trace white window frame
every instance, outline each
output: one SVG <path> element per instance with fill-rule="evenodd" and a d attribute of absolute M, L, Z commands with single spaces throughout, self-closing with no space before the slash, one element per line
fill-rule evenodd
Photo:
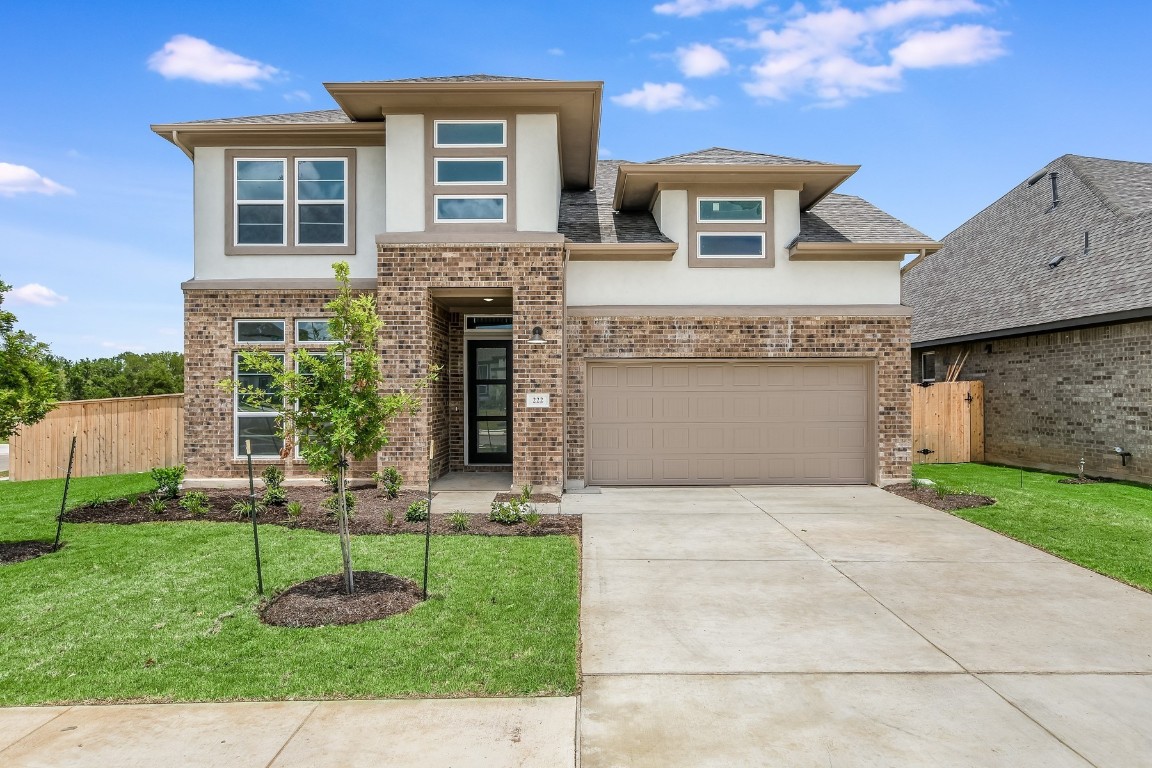
<path fill-rule="evenodd" d="M 241 411 L 239 401 L 241 396 L 238 390 L 233 393 L 233 437 L 234 459 L 241 460 L 246 459 L 247 455 L 240 452 L 240 432 L 239 425 L 242 418 L 249 417 L 280 417 L 284 411 Z M 240 373 L 239 368 L 242 352 L 233 352 L 233 369 L 234 381 L 239 382 Z M 253 459 L 280 459 L 280 452 L 273 454 L 252 454 Z M 273 352 L 269 353 L 280 358 L 282 363 L 286 358 L 285 352 Z"/>
<path fill-rule="evenodd" d="M 233 224 L 232 243 L 237 247 L 287 247 L 289 186 L 293 181 L 288 172 L 288 161 L 286 157 L 233 157 L 232 169 Z M 238 165 L 242 162 L 253 162 L 280 163 L 283 170 L 282 193 L 281 199 L 240 200 L 239 189 Z M 241 207 L 251 205 L 280 205 L 283 211 L 281 230 L 281 239 L 279 243 L 241 243 L 239 236 L 241 225 L 239 211 Z"/>
<path fill-rule="evenodd" d="M 508 182 L 507 175 L 507 157 L 435 157 L 434 162 L 434 185 L 439 186 L 507 186 Z M 499 162 L 502 172 L 500 181 L 441 181 L 439 172 L 441 161 L 463 163 L 484 163 Z"/>
<path fill-rule="evenodd" d="M 277 318 L 238 318 L 234 320 L 234 342 L 238 344 L 249 345 L 283 345 L 286 340 L 286 323 L 283 319 Z M 266 341 L 262 340 L 246 341 L 242 341 L 239 336 L 239 323 L 279 323 L 281 330 L 281 339 L 277 341 Z"/>
<path fill-rule="evenodd" d="M 295 227 L 293 246 L 309 248 L 314 247 L 341 247 L 349 245 L 349 162 L 347 157 L 325 157 L 299 156 L 294 158 L 292 173 Z M 301 201 L 299 191 L 300 180 L 299 167 L 301 162 L 340 162 L 343 167 L 344 196 L 338 200 L 334 199 L 312 200 Z M 337 205 L 341 205 L 343 213 L 342 224 L 343 238 L 341 242 L 311 243 L 300 243 L 300 230 L 301 222 L 300 211 L 301 205 Z"/>
<path fill-rule="evenodd" d="M 330 323 L 331 318 L 321 317 L 315 318 L 297 318 L 294 322 L 294 341 L 297 346 L 324 346 L 338 343 L 339 339 L 330 339 L 326 341 L 316 340 L 300 340 L 300 323 L 305 322 L 315 323 L 316 322 L 323 322 Z"/>
<path fill-rule="evenodd" d="M 503 119 L 482 119 L 462 120 L 457 119 L 453 120 L 435 120 L 433 127 L 433 140 L 435 148 L 481 148 L 506 147 L 508 142 L 508 121 Z M 500 144 L 450 143 L 440 143 L 438 127 L 443 124 L 500 124 L 502 131 L 502 140 Z"/>
<path fill-rule="evenodd" d="M 697 231 L 696 254 L 696 259 L 746 259 L 750 260 L 766 258 L 766 236 L 764 232 L 738 231 Z M 761 244 L 761 253 L 757 255 L 748 255 L 744 254 L 732 255 L 720 254 L 704 255 L 701 246 L 703 237 L 718 237 L 730 236 L 749 237 L 758 237 Z"/>
<path fill-rule="evenodd" d="M 438 224 L 462 224 L 479 223 L 488 224 L 507 223 L 508 213 L 508 195 L 504 194 L 481 195 L 465 194 L 458 195 L 434 195 L 433 206 L 434 222 Z M 502 203 L 502 215 L 500 219 L 491 218 L 471 219 L 441 218 L 439 214 L 439 203 L 440 199 L 500 199 Z"/>
<path fill-rule="evenodd" d="M 766 198 L 757 196 L 715 196 L 713 197 L 696 197 L 696 223 L 705 225 L 730 223 L 737 224 L 766 224 Z M 758 201 L 761 205 L 761 213 L 759 219 L 705 219 L 700 216 L 700 209 L 702 204 L 710 202 L 725 202 L 728 201 Z"/>

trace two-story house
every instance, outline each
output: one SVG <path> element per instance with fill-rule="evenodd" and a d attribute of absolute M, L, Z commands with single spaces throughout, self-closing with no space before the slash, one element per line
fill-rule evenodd
<path fill-rule="evenodd" d="M 859 167 L 714 148 L 642 163 L 596 160 L 603 84 L 480 76 L 326 84 L 339 109 L 153 126 L 194 161 L 195 268 L 185 294 L 186 460 L 189 479 L 237 478 L 245 439 L 265 462 L 283 462 L 290 477 L 307 471 L 297 459 L 282 460 L 273 411 L 253 411 L 215 385 L 228 377 L 258 379 L 240 368 L 239 352 L 256 347 L 284 354 L 325 344 L 324 304 L 333 297 L 332 261 L 349 261 L 356 289 L 375 292 L 382 320 L 386 387 L 408 388 L 436 364 L 443 369 L 418 414 L 394 422 L 390 446 L 357 472 L 394 464 L 413 485 L 452 471 L 512 471 L 513 482 L 556 490 L 564 486 L 804 483 L 884 483 L 908 479 L 910 467 L 910 318 L 900 299 L 900 262 L 906 254 L 935 250 L 937 243 L 859 198 L 832 192 Z"/>

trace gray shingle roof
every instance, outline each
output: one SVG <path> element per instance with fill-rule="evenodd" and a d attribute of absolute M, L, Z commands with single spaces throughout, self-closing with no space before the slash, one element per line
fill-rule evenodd
<path fill-rule="evenodd" d="M 546 79 L 482 74 L 472 74 L 468 75 L 440 76 L 368 81 L 362 82 L 389 83 L 425 83 L 478 82 L 550 82 Z"/>
<path fill-rule="evenodd" d="M 249 116 L 188 121 L 172 124 L 177 125 L 216 124 L 248 124 L 281 125 L 307 124 L 346 123 L 354 122 L 341 109 L 278 114 Z"/>
<path fill-rule="evenodd" d="M 931 238 L 857 196 L 831 193 L 811 209 L 801 213 L 799 242 L 828 243 L 891 243 L 934 242 Z"/>
<path fill-rule="evenodd" d="M 783 156 L 750 152 L 717 147 L 710 148 L 648 161 L 651 164 L 737 164 L 760 165 L 826 165 L 826 163 Z"/>
<path fill-rule="evenodd" d="M 558 231 L 576 243 L 672 243 L 661 231 L 649 211 L 635 212 L 615 212 L 612 207 L 618 168 L 622 161 L 597 161 L 595 189 L 585 191 L 562 191 L 560 203 Z"/>
<path fill-rule="evenodd" d="M 943 239 L 944 247 L 907 271 L 903 277 L 904 303 L 913 307 L 913 343 L 1006 332 L 1035 325 L 1076 322 L 1083 318 L 1152 309 L 1152 164 L 1064 155 L 1050 163 L 1043 171 L 1057 173 L 1060 204 L 1053 207 L 1050 180 L 1043 177 L 1031 186 L 1025 180 Z M 1084 252 L 1084 233 L 1088 232 L 1088 251 Z M 1056 257 L 1061 259 L 1057 267 L 1048 266 Z"/>

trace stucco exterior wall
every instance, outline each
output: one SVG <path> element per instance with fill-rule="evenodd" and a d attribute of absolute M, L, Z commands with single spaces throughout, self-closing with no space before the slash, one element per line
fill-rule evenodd
<path fill-rule="evenodd" d="M 558 129 L 557 116 L 552 114 L 523 114 L 516 117 L 516 165 L 515 178 L 517 205 L 516 212 L 516 230 L 523 231 L 557 232 L 561 183 L 558 148 Z"/>
<path fill-rule="evenodd" d="M 926 351 L 937 351 L 937 380 L 964 350 L 970 353 L 959 379 L 984 381 L 986 462 L 1076 473 L 1081 456 L 1085 457 L 1087 475 L 1152 482 L 1152 321 L 1138 321 L 1097 327 L 915 350 L 913 370 L 918 382 L 921 370 L 920 356 Z M 1125 467 L 1113 448 L 1118 446 L 1133 454 Z"/>
<path fill-rule="evenodd" d="M 198 280 L 284 278 L 330 278 L 332 261 L 344 260 L 350 263 L 351 277 L 375 277 L 376 235 L 384 230 L 385 190 L 385 147 L 360 147 L 356 149 L 356 253 L 352 255 L 225 255 L 226 186 L 229 182 L 224 148 L 201 148 L 195 150 L 194 173 L 194 278 Z"/>
<path fill-rule="evenodd" d="M 568 303 L 574 306 L 636 305 L 851 305 L 900 304 L 900 273 L 898 262 L 851 262 L 789 261 L 787 247 L 799 231 L 799 192 L 792 190 L 776 190 L 773 195 L 774 215 L 775 266 L 768 268 L 689 268 L 688 263 L 688 194 L 681 190 L 667 190 L 658 196 L 653 213 L 662 232 L 680 245 L 670 262 L 570 262 L 567 269 Z"/>
<path fill-rule="evenodd" d="M 385 226 L 376 232 L 417 232 L 425 230 L 425 119 L 423 115 L 386 115 L 386 188 L 397 192 L 387 196 L 385 203 Z M 373 256 L 375 256 L 375 245 L 373 241 Z"/>

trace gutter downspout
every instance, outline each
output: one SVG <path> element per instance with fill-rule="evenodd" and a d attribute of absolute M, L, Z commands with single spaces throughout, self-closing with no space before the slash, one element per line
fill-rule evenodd
<path fill-rule="evenodd" d="M 174 130 L 172 132 L 172 141 L 189 159 L 194 161 L 194 154 L 185 144 L 180 141 L 178 131 Z"/>

